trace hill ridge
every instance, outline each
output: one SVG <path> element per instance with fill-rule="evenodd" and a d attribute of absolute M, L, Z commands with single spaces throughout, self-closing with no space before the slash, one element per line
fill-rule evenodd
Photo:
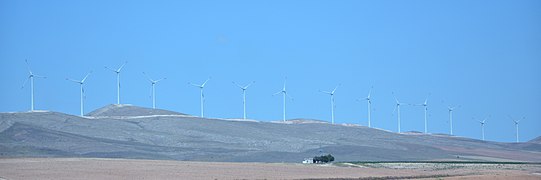
<path fill-rule="evenodd" d="M 442 160 L 464 160 L 487 161 L 493 160 L 504 161 L 528 161 L 541 162 L 541 145 L 534 143 L 505 143 L 484 141 L 462 137 L 427 134 L 418 135 L 398 133 L 361 126 L 333 125 L 329 123 L 282 123 L 251 121 L 234 121 L 219 119 L 211 119 L 179 115 L 155 115 L 133 116 L 148 113 L 131 111 L 145 111 L 149 109 L 128 105 L 114 107 L 122 109 L 114 113 L 127 113 L 135 118 L 119 118 L 115 116 L 96 116 L 97 118 L 88 118 L 54 112 L 44 113 L 38 112 L 0 113 L 0 157 L 15 157 L 19 156 L 36 157 L 63 157 L 67 156 L 127 158 L 164 159 L 206 161 L 265 162 L 299 162 L 306 158 L 325 153 L 332 153 L 337 161 Z M 110 105 L 105 107 L 107 111 L 96 111 L 96 114 L 107 112 Z"/>

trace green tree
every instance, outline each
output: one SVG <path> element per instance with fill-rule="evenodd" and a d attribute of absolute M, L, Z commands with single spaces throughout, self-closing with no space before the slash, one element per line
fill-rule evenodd
<path fill-rule="evenodd" d="M 318 156 L 316 156 L 312 159 L 317 163 L 327 163 L 331 162 L 335 160 L 333 156 L 330 154 L 326 154 L 328 155 Z"/>

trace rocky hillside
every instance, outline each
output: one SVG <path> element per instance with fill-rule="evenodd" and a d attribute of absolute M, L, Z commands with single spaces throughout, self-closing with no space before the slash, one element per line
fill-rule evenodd
<path fill-rule="evenodd" d="M 541 162 L 541 145 L 535 142 L 521 143 L 507 143 L 491 142 L 446 135 L 430 135 L 418 133 L 397 133 L 355 125 L 335 125 L 315 120 L 306 120 L 298 119 L 286 122 L 263 122 L 198 118 L 171 111 L 150 109 L 127 105 L 110 105 L 92 112 L 86 117 L 80 117 L 54 112 L 38 112 L 0 113 L 0 157 L 91 157 L 165 159 L 208 161 L 263 162 L 300 162 L 304 158 L 327 153 L 333 154 L 337 161 L 364 161 L 387 160 L 391 161 L 414 160 L 478 160 L 501 161 L 532 161 Z"/>

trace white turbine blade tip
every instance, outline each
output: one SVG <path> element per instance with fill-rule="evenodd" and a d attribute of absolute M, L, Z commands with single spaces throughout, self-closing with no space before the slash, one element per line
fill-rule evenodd
<path fill-rule="evenodd" d="M 210 77 L 200 86 L 203 87 L 207 84 L 206 83 L 210 80 Z"/>

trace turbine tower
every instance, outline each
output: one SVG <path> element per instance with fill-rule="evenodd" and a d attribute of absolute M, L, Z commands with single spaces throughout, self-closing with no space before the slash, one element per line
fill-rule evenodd
<path fill-rule="evenodd" d="M 232 83 L 239 87 L 242 91 L 243 95 L 243 119 L 246 119 L 246 91 L 248 87 L 252 85 L 252 84 L 256 82 L 255 81 L 245 86 L 241 86 L 234 82 Z"/>
<path fill-rule="evenodd" d="M 192 85 L 192 86 L 199 87 L 200 89 L 200 97 L 201 113 L 201 118 L 205 117 L 204 116 L 204 95 L 203 91 L 204 87 L 206 84 L 210 79 L 210 76 L 204 83 L 200 85 L 191 83 L 188 83 Z"/>
<path fill-rule="evenodd" d="M 400 106 L 401 104 L 397 98 L 395 97 L 396 106 L 394 110 L 393 111 L 394 114 L 394 111 L 397 111 L 397 115 L 398 129 L 398 133 L 402 132 L 401 131 L 401 127 L 400 112 Z"/>
<path fill-rule="evenodd" d="M 120 104 L 120 73 L 122 69 L 127 63 L 127 60 L 125 63 L 121 65 L 118 69 L 115 70 L 107 67 L 106 65 L 105 68 L 110 70 L 116 73 L 117 75 L 117 104 Z"/>
<path fill-rule="evenodd" d="M 518 127 L 520 120 L 517 120 L 515 119 L 510 116 L 509 116 L 513 121 L 515 125 L 516 131 L 516 141 L 518 144 L 519 140 L 519 127 Z M 524 119 L 524 118 L 525 117 L 521 118 Z"/>
<path fill-rule="evenodd" d="M 424 108 L 424 131 L 426 135 L 427 132 L 427 108 L 428 110 L 427 105 L 428 107 L 427 103 L 427 99 L 426 98 L 423 104 L 422 104 Z"/>
<path fill-rule="evenodd" d="M 155 109 L 156 108 L 155 103 L 155 84 L 161 81 L 166 79 L 167 78 L 163 78 L 156 80 L 154 80 L 148 76 L 144 71 L 143 74 L 147 77 L 151 84 L 152 92 L 152 99 L 153 109 Z"/>
<path fill-rule="evenodd" d="M 331 102 L 331 120 L 333 125 L 334 123 L 334 106 L 335 108 L 334 101 L 334 94 L 339 85 L 337 86 L 331 91 L 330 92 L 326 91 L 321 91 L 320 89 L 320 92 L 327 94 L 329 94 L 331 99 L 330 98 Z"/>
<path fill-rule="evenodd" d="M 71 81 L 80 85 L 80 116 L 83 117 L 84 115 L 84 83 L 87 78 L 92 72 L 92 71 L 88 73 L 87 74 L 83 79 L 79 81 L 67 78 L 65 79 Z"/>
<path fill-rule="evenodd" d="M 455 107 L 448 106 L 449 115 L 450 129 L 450 135 L 453 135 L 453 126 L 452 115 L 453 111 L 457 108 Z"/>
<path fill-rule="evenodd" d="M 367 97 L 366 96 L 366 100 L 368 105 L 368 127 L 371 127 L 371 92 L 372 88 L 371 88 Z"/>
<path fill-rule="evenodd" d="M 428 103 L 427 105 L 428 96 L 422 104 L 413 104 L 415 107 L 415 105 L 418 106 L 423 106 L 424 108 L 424 132 L 426 135 L 427 131 L 427 117 Z"/>
<path fill-rule="evenodd" d="M 479 121 L 479 122 L 481 126 L 482 135 L 482 139 L 484 142 L 485 139 L 484 126 L 488 117 L 486 117 L 483 121 Z"/>
<path fill-rule="evenodd" d="M 289 97 L 292 101 L 293 99 L 288 93 L 287 95 L 286 86 L 287 77 L 284 81 L 284 85 L 282 90 L 273 94 L 273 96 L 277 95 L 281 93 L 283 94 L 283 120 L 285 123 L 286 119 L 286 97 Z"/>
<path fill-rule="evenodd" d="M 25 58 L 25 62 L 27 66 L 29 72 L 29 76 L 28 77 L 23 84 L 24 85 L 20 88 L 23 89 L 26 84 L 28 80 L 30 80 L 31 98 L 31 111 L 34 111 L 34 77 L 41 78 L 47 78 L 44 76 L 40 76 L 35 74 L 31 71 L 30 66 L 27 60 Z"/>

